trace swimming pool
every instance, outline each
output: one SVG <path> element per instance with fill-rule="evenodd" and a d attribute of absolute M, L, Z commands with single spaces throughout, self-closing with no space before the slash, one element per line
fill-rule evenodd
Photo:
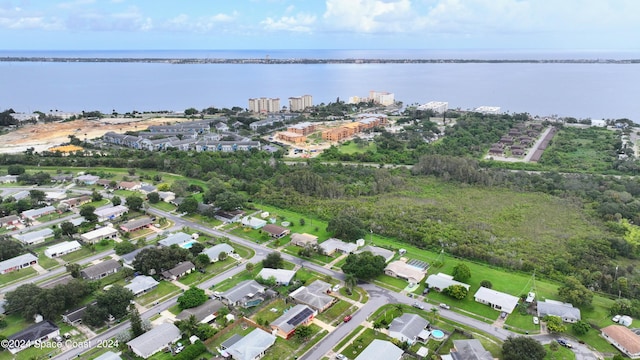
<path fill-rule="evenodd" d="M 444 338 L 444 333 L 440 330 L 433 330 L 431 333 L 432 337 L 435 339 L 440 339 Z"/>
<path fill-rule="evenodd" d="M 190 249 L 193 245 L 195 243 L 197 243 L 197 241 L 193 240 L 188 242 L 187 242 L 181 245 L 182 248 L 186 249 Z"/>

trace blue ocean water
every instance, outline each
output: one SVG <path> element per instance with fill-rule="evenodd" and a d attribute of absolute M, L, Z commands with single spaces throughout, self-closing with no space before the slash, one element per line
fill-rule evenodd
<path fill-rule="evenodd" d="M 288 104 L 287 97 L 311 94 L 315 104 L 331 102 L 338 98 L 345 100 L 350 96 L 367 97 L 369 90 L 388 91 L 405 104 L 422 103 L 433 100 L 449 102 L 449 108 L 469 109 L 484 105 L 501 107 L 503 111 L 529 113 L 542 116 L 555 114 L 580 118 L 629 118 L 636 121 L 640 120 L 640 105 L 635 96 L 640 79 L 640 64 L 467 63 L 417 64 L 179 64 L 119 62 L 115 63 L 0 62 L 0 110 L 10 108 L 20 112 L 57 110 L 64 111 L 98 110 L 106 112 L 169 110 L 181 111 L 188 108 L 248 106 L 247 99 L 255 97 L 280 97 L 282 106 Z M 640 53 L 581 52 L 510 51 L 380 50 L 186 50 L 102 51 L 0 51 L 0 56 L 118 58 L 233 58 L 312 59 L 481 59 L 485 60 L 514 59 L 639 59 Z"/>

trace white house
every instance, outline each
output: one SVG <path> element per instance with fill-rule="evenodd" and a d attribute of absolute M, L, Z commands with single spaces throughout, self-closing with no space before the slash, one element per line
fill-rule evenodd
<path fill-rule="evenodd" d="M 264 279 L 268 279 L 272 277 L 275 279 L 277 285 L 282 285 L 287 286 L 291 281 L 295 275 L 296 271 L 294 270 L 276 269 L 268 268 L 264 268 L 256 275 Z"/>
<path fill-rule="evenodd" d="M 106 226 L 101 228 L 90 231 L 81 235 L 81 240 L 86 243 L 92 243 L 90 244 L 96 243 L 104 239 L 113 239 L 117 237 L 118 231 L 112 227 Z"/>
<path fill-rule="evenodd" d="M 27 254 L 20 255 L 0 262 L 0 274 L 5 274 L 13 271 L 18 270 L 29 267 L 35 264 L 37 264 L 38 258 L 34 255 L 30 253 L 25 253 Z"/>
<path fill-rule="evenodd" d="M 241 222 L 243 226 L 251 227 L 251 228 L 255 230 L 259 229 L 263 227 L 267 224 L 267 221 L 253 217 L 247 216 L 243 218 L 242 218 Z"/>
<path fill-rule="evenodd" d="M 519 298 L 505 293 L 499 292 L 495 290 L 484 287 L 480 287 L 474 296 L 476 302 L 479 302 L 488 305 L 494 309 L 500 311 L 510 314 L 517 306 Z"/>
<path fill-rule="evenodd" d="M 213 247 L 204 249 L 204 250 L 200 253 L 205 254 L 209 257 L 211 263 L 212 262 L 217 262 L 219 259 L 221 253 L 225 253 L 228 255 L 227 256 L 233 253 L 234 253 L 234 251 L 233 247 L 226 243 L 222 243 L 214 246 Z"/>
<path fill-rule="evenodd" d="M 67 254 L 81 249 L 82 247 L 79 242 L 74 240 L 75 241 L 68 241 L 57 244 L 47 248 L 44 252 L 46 256 L 50 258 L 59 257 Z"/>
<path fill-rule="evenodd" d="M 468 291 L 471 285 L 460 282 L 453 280 L 453 276 L 447 274 L 439 273 L 437 274 L 433 274 L 426 278 L 426 284 L 429 289 L 434 290 L 440 292 L 450 286 L 455 285 L 459 285 L 464 287 Z"/>
<path fill-rule="evenodd" d="M 174 343 L 180 339 L 181 333 L 177 326 L 171 323 L 164 323 L 157 326 L 145 333 L 127 342 L 129 349 L 137 355 L 145 359 L 160 351 L 164 348 Z"/>

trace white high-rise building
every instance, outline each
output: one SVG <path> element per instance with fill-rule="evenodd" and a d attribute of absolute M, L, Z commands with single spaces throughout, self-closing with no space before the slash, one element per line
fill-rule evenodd
<path fill-rule="evenodd" d="M 249 111 L 256 113 L 265 113 L 280 112 L 280 98 L 267 98 L 263 97 L 261 98 L 249 98 Z"/>
<path fill-rule="evenodd" d="M 376 91 L 371 90 L 369 94 L 369 100 L 373 100 L 375 103 L 387 106 L 394 104 L 395 101 L 393 93 L 386 92 Z"/>
<path fill-rule="evenodd" d="M 432 110 L 437 113 L 443 113 L 447 111 L 448 109 L 448 102 L 435 101 L 431 101 L 427 103 L 417 107 L 417 110 Z"/>
<path fill-rule="evenodd" d="M 312 96 L 310 95 L 302 95 L 304 96 L 290 97 L 289 100 L 289 110 L 293 112 L 294 111 L 303 111 L 308 108 L 312 106 L 313 106 L 312 101 Z"/>

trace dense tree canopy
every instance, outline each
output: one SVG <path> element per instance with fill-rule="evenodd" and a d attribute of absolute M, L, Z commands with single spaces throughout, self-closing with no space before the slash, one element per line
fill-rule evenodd
<path fill-rule="evenodd" d="M 546 351 L 540 342 L 530 337 L 519 336 L 517 337 L 510 337 L 503 343 L 502 350 L 503 360 L 542 360 L 546 355 Z"/>
<path fill-rule="evenodd" d="M 346 274 L 352 274 L 357 278 L 361 280 L 368 280 L 376 277 L 382 274 L 386 266 L 386 260 L 381 256 L 375 255 L 368 251 L 357 254 L 349 254 L 346 259 L 345 263 L 342 267 L 342 271 Z"/>
<path fill-rule="evenodd" d="M 16 241 L 8 239 L 3 237 L 4 238 L 0 238 L 0 262 L 20 255 L 24 252 L 22 244 L 21 244 Z"/>
<path fill-rule="evenodd" d="M 272 252 L 267 255 L 265 259 L 262 260 L 262 264 L 264 268 L 272 268 L 274 269 L 283 268 L 284 264 L 284 261 L 281 256 L 280 253 L 276 252 Z"/>
<path fill-rule="evenodd" d="M 196 287 L 191 287 L 190 289 L 185 291 L 180 297 L 178 297 L 177 301 L 181 309 L 186 309 L 196 307 L 202 304 L 207 301 L 208 297 L 203 290 Z"/>
<path fill-rule="evenodd" d="M 191 257 L 191 253 L 186 249 L 176 246 L 170 246 L 172 247 L 151 248 L 145 249 L 140 252 L 133 261 L 133 265 L 135 270 L 147 275 L 159 274 L 174 267 L 179 263 L 187 260 Z"/>
<path fill-rule="evenodd" d="M 465 282 L 469 280 L 471 276 L 471 272 L 469 268 L 466 264 L 462 263 L 460 263 L 453 267 L 452 275 L 456 281 Z"/>
<path fill-rule="evenodd" d="M 588 306 L 591 304 L 593 297 L 593 292 L 588 289 L 582 284 L 573 276 L 568 276 L 565 280 L 564 284 L 558 288 L 558 294 L 563 301 L 573 304 L 575 306 Z"/>

